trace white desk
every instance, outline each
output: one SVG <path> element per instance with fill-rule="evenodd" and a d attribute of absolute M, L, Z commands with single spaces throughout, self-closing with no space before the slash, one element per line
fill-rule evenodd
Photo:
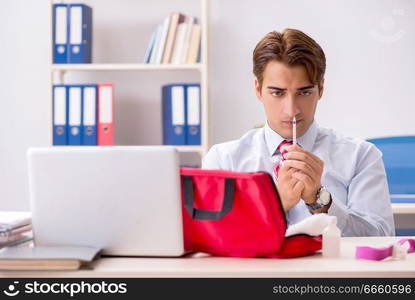
<path fill-rule="evenodd" d="M 337 259 L 327 259 L 318 254 L 306 257 L 291 259 L 249 259 L 235 258 L 213 257 L 198 253 L 195 257 L 175 258 L 102 258 L 93 263 L 93 270 L 63 271 L 50 272 L 42 271 L 4 271 L 0 272 L 0 277 L 107 277 L 231 277 L 362 277 L 410 277 L 415 278 L 415 253 L 408 255 L 406 260 L 391 260 L 377 261 L 355 260 L 354 255 L 356 246 L 385 246 L 400 238 L 397 237 L 361 237 L 357 238 L 342 238 L 341 257 Z"/>

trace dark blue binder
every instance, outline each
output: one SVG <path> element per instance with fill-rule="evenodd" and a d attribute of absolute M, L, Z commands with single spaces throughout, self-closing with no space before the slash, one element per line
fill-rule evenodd
<path fill-rule="evenodd" d="M 186 128 L 186 140 L 188 145 L 201 145 L 201 105 L 200 84 L 186 84 L 186 105 L 187 109 Z"/>
<path fill-rule="evenodd" d="M 61 64 L 68 63 L 68 55 L 69 21 L 69 10 L 67 4 L 53 4 L 53 57 L 53 62 L 56 64 Z"/>
<path fill-rule="evenodd" d="M 163 145 L 186 145 L 186 101 L 185 97 L 186 91 L 186 86 L 183 84 L 171 84 L 162 86 L 162 109 L 163 131 Z"/>
<path fill-rule="evenodd" d="M 82 85 L 67 85 L 68 91 L 68 145 L 82 145 L 82 106 L 83 108 L 82 99 Z"/>
<path fill-rule="evenodd" d="M 68 128 L 67 122 L 68 114 L 68 96 L 67 87 L 64 85 L 54 85 L 52 93 L 53 93 L 53 127 L 53 145 L 68 145 L 68 138 L 67 134 Z"/>
<path fill-rule="evenodd" d="M 89 84 L 87 85 L 83 85 L 82 90 L 82 103 L 83 107 L 82 110 L 82 126 L 81 130 L 82 134 L 82 145 L 97 145 L 97 85 L 93 84 Z"/>
<path fill-rule="evenodd" d="M 414 203 L 415 205 L 415 196 L 414 194 L 410 194 L 406 195 L 405 194 L 397 195 L 391 194 L 390 197 L 390 202 L 393 203 Z"/>
<path fill-rule="evenodd" d="M 92 59 L 92 8 L 84 4 L 69 4 L 69 39 L 68 62 L 76 64 L 83 63 L 91 63 Z"/>

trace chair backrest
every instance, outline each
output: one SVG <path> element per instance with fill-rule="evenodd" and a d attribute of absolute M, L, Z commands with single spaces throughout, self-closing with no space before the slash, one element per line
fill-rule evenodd
<path fill-rule="evenodd" d="M 390 194 L 415 194 L 415 136 L 396 136 L 394 137 L 389 137 L 368 139 L 367 141 L 373 143 L 383 154 L 383 159 L 387 175 Z"/>

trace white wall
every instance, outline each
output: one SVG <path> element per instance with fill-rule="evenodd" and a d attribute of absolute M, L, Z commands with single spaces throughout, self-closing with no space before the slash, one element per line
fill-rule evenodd
<path fill-rule="evenodd" d="M 258 0 L 211 0 L 210 55 L 210 87 L 212 142 L 216 143 L 237 138 L 256 124 L 264 122 L 263 110 L 253 91 L 252 52 L 258 40 L 268 32 L 289 27 L 303 30 L 317 40 L 326 52 L 327 66 L 325 93 L 318 109 L 317 119 L 320 124 L 359 138 L 415 133 L 415 124 L 412 120 L 415 104 L 412 100 L 412 89 L 415 84 L 415 2 L 410 0 L 380 1 L 371 0 L 361 1 L 296 0 L 292 1 Z M 49 78 L 48 67 L 50 57 L 48 27 L 50 9 L 47 0 L 3 0 L 0 12 L 0 55 L 3 59 L 0 71 L 0 209 L 25 209 L 29 208 L 25 154 L 28 146 L 49 146 L 50 125 Z M 156 23 L 160 22 L 171 10 L 181 10 L 188 14 L 199 15 L 199 2 L 194 0 L 152 1 L 152 7 L 145 6 L 148 1 L 118 0 L 87 1 L 94 9 L 94 62 L 141 62 L 148 39 Z M 121 144 L 161 143 L 160 124 L 159 85 L 179 81 L 198 81 L 198 73 L 179 72 L 147 73 L 104 73 L 70 74 L 65 78 L 70 82 L 115 82 L 117 102 L 116 118 L 117 122 L 116 143 Z"/>
<path fill-rule="evenodd" d="M 47 145 L 49 133 L 49 114 L 47 102 L 48 98 L 48 59 L 49 51 L 48 38 L 44 33 L 47 29 L 49 8 L 47 1 L 16 1 L 9 0 L 1 2 L 0 17 L 0 55 L 1 59 L 0 76 L 0 201 L 0 209 L 27 209 L 29 204 L 28 199 L 28 190 L 26 164 L 26 150 L 28 146 L 36 146 Z"/>

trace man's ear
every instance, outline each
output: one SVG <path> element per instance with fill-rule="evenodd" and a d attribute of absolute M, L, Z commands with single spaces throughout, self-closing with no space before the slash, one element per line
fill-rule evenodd
<path fill-rule="evenodd" d="M 262 102 L 261 88 L 259 83 L 258 79 L 255 79 L 255 89 L 256 95 L 258 100 Z"/>
<path fill-rule="evenodd" d="M 321 80 L 318 85 L 319 89 L 319 101 L 322 96 L 324 91 L 324 78 L 322 79 Z"/>

